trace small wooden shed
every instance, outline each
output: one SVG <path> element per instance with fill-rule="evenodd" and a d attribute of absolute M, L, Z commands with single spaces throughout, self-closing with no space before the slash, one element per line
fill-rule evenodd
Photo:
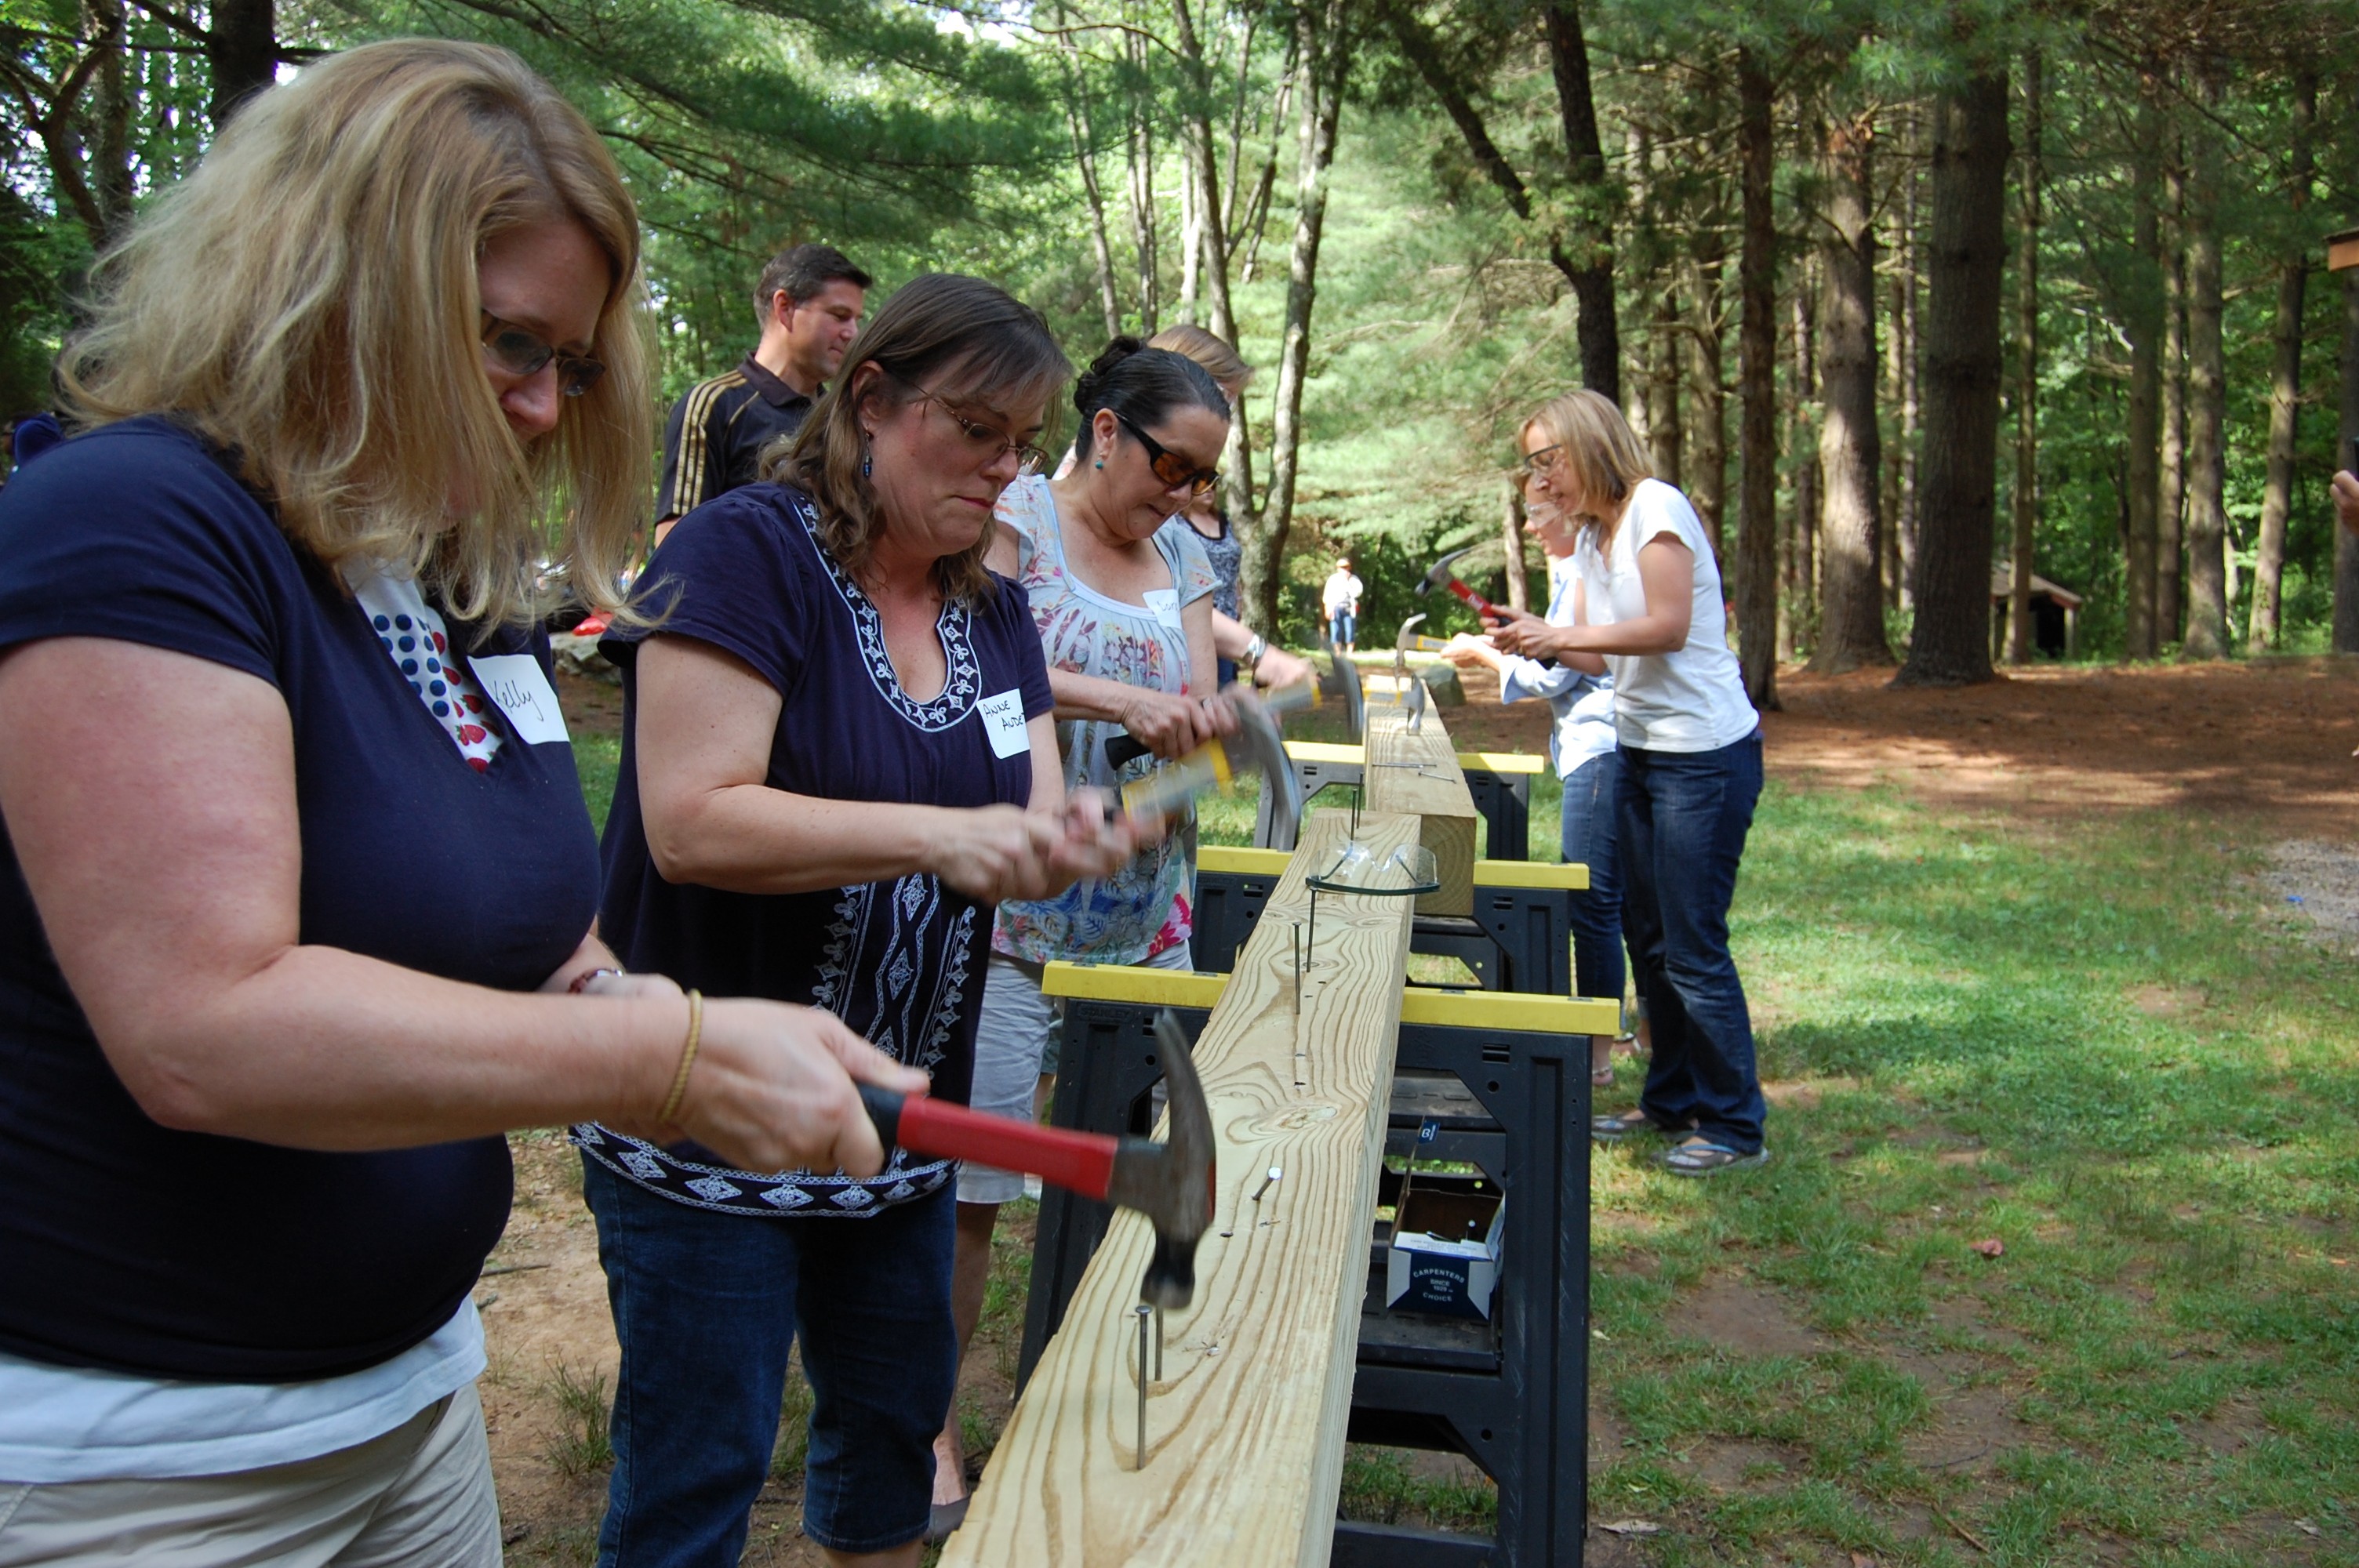
<path fill-rule="evenodd" d="M 2035 574 L 2031 578 L 2030 610 L 2033 620 L 2033 644 L 2043 654 L 2055 657 L 2071 658 L 2077 655 L 2077 618 L 2083 598 Z M 2012 601 L 2012 572 L 2003 568 L 1994 571 L 1992 582 L 1993 614 L 1993 656 L 1995 661 L 2003 655 L 2010 636 L 2007 622 Z"/>

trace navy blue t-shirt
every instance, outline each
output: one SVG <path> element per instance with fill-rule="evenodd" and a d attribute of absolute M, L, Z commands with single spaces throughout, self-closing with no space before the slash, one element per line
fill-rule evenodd
<path fill-rule="evenodd" d="M 1020 731 L 993 745 L 985 708 L 1027 720 L 1052 710 L 1045 658 L 1022 588 L 1002 578 L 987 600 L 946 604 L 936 624 L 950 666 L 942 692 L 921 703 L 899 688 L 874 605 L 820 545 L 803 493 L 775 483 L 729 491 L 678 523 L 651 563 L 643 602 L 660 622 L 653 632 L 701 639 L 742 658 L 782 696 L 766 783 L 788 793 L 829 799 L 964 807 L 1028 802 L 1033 771 Z M 649 857 L 636 785 L 636 669 L 639 631 L 611 635 L 600 645 L 625 675 L 625 733 L 618 784 L 605 834 L 601 933 L 631 968 L 658 971 L 712 994 L 764 997 L 825 1007 L 890 1055 L 931 1074 L 936 1097 L 965 1103 L 993 912 L 925 873 L 856 887 L 781 895 L 746 894 L 665 881 Z M 929 1194 L 950 1179 L 948 1162 L 913 1160 L 898 1150 L 885 1174 L 861 1182 L 832 1173 L 735 1172 L 693 1143 L 658 1149 L 597 1127 L 576 1131 L 586 1152 L 630 1180 L 695 1207 L 761 1215 L 859 1215 Z"/>
<path fill-rule="evenodd" d="M 0 491 L 0 649 L 67 634 L 118 639 L 201 656 L 272 683 L 291 719 L 301 843 L 300 937 L 451 979 L 513 991 L 535 989 L 575 950 L 592 921 L 597 893 L 596 848 L 568 744 L 525 744 L 512 729 L 486 773 L 476 773 L 393 664 L 360 606 L 200 441 L 168 421 L 145 417 L 103 427 L 45 454 Z M 0 1350 L 44 1361 L 201 1380 L 284 1381 L 335 1376 L 382 1362 L 428 1337 L 456 1312 L 504 1226 L 511 1191 L 506 1145 L 496 1136 L 392 1152 L 321 1152 L 167 1129 L 147 1118 L 113 1072 L 56 964 L 10 843 L 0 847 Z M 537 632 L 502 631 L 483 644 L 454 621 L 453 651 L 549 654 Z"/>

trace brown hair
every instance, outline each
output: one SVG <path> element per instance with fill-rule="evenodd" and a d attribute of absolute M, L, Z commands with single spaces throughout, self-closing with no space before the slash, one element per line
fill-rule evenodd
<path fill-rule="evenodd" d="M 1549 436 L 1551 444 L 1562 448 L 1563 460 L 1581 487 L 1586 505 L 1624 502 L 1640 481 L 1655 476 L 1651 459 L 1628 425 L 1617 405 L 1599 393 L 1584 389 L 1561 395 L 1544 405 L 1519 427 L 1518 441 L 1537 425 Z"/>
<path fill-rule="evenodd" d="M 972 400 L 1013 408 L 1047 407 L 1073 370 L 1040 315 L 993 284 L 959 274 L 921 275 L 897 290 L 856 337 L 834 380 L 797 433 L 766 447 L 759 459 L 760 478 L 799 487 L 817 503 L 820 539 L 839 565 L 857 579 L 868 564 L 885 524 L 864 469 L 868 455 L 859 406 L 872 399 L 895 407 L 917 397 L 919 388 L 952 401 Z M 993 579 L 983 563 L 993 532 L 986 528 L 974 546 L 935 563 L 936 582 L 947 598 L 974 601 L 990 596 Z M 861 369 L 873 364 L 882 373 L 862 385 Z"/>
<path fill-rule="evenodd" d="M 1148 339 L 1146 347 L 1177 352 L 1202 366 L 1223 388 L 1242 388 L 1256 373 L 1255 368 L 1244 360 L 1238 351 L 1212 332 L 1191 323 L 1180 323 L 1164 329 Z"/>
<path fill-rule="evenodd" d="M 360 555 L 410 566 L 460 619 L 520 623 L 538 613 L 542 557 L 563 557 L 574 589 L 597 609 L 614 608 L 616 577 L 635 548 L 647 499 L 653 390 L 642 317 L 636 210 L 604 145 L 581 114 L 511 52 L 484 45 L 412 38 L 367 45 L 315 63 L 243 106 L 190 177 L 163 195 L 97 266 L 92 325 L 62 355 L 59 377 L 80 424 L 92 427 L 146 414 L 168 413 L 239 456 L 245 480 L 275 504 L 282 529 L 327 564 Z M 476 265 L 484 242 L 505 230 L 555 219 L 577 222 L 605 252 L 613 271 L 590 351 L 607 370 L 582 396 L 563 398 L 553 433 L 525 442 L 509 427 L 484 368 Z M 452 496 L 471 497 L 473 511 L 452 524 Z"/>

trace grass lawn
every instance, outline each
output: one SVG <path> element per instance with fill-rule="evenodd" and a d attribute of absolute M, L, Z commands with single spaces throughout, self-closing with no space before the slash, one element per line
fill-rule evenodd
<path fill-rule="evenodd" d="M 1641 1148 L 1599 1152 L 1594 1168 L 1593 1519 L 1593 1562 L 2359 1563 L 2359 987 L 2351 959 L 2314 944 L 2248 875 L 2260 865 L 2260 834 L 2174 814 L 2103 822 L 1943 815 L 1896 793 L 1800 793 L 1772 783 L 1756 824 L 1734 917 L 1737 956 L 1751 992 L 1772 1103 L 1770 1166 L 1703 1183 L 1658 1174 Z M 1479 1525 L 1492 1506 L 1488 1489 L 1386 1450 L 1357 1449 L 1346 1471 L 1345 1509 L 1357 1517 Z M 1206 840 L 1243 842 L 1253 820 L 1250 792 L 1206 811 Z M 1533 858 L 1555 858 L 1557 793 L 1544 777 L 1533 801 Z M 1004 1259 L 993 1322 L 1020 1331 L 1022 1260 Z M 612 786 L 613 749 L 590 740 L 580 757 L 596 816 Z"/>

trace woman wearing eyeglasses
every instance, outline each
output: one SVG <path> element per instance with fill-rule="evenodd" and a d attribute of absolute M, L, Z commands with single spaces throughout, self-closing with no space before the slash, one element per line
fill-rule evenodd
<path fill-rule="evenodd" d="M 1729 946 L 1727 915 L 1763 773 L 1761 731 L 1727 640 L 1719 572 L 1707 536 L 1684 494 L 1652 476 L 1651 462 L 1615 406 L 1599 394 L 1583 390 L 1553 399 L 1526 422 L 1521 434 L 1530 503 L 1578 520 L 1573 624 L 1558 626 L 1527 612 L 1502 610 L 1492 640 L 1501 650 L 1613 676 L 1620 762 L 1618 847 L 1625 931 L 1653 1034 L 1648 1073 L 1636 1112 L 1595 1117 L 1592 1136 L 1610 1142 L 1647 1131 L 1677 1140 L 1657 1157 L 1675 1175 L 1703 1176 L 1766 1162 L 1765 1118 L 1747 1002 Z"/>
<path fill-rule="evenodd" d="M 1229 699 L 1217 694 L 1212 620 L 1214 572 L 1194 531 L 1163 524 L 1218 482 L 1217 461 L 1228 435 L 1229 405 L 1209 372 L 1187 356 L 1117 337 L 1078 380 L 1072 398 L 1080 417 L 1073 464 L 1060 479 L 1019 478 L 1001 495 L 989 565 L 1023 584 L 1049 667 L 1064 786 L 1113 788 L 1237 725 Z M 1051 958 L 1188 968 L 1192 836 L 1180 833 L 1154 843 L 1106 877 L 1077 884 L 1054 898 L 1008 901 L 1000 905 L 976 1044 L 975 1108 L 1029 1120 L 1051 1018 L 1040 988 L 1041 967 Z M 1019 1176 L 970 1166 L 959 1177 L 959 1245 L 955 1303 L 962 1347 L 980 1317 L 997 1207 L 1023 1192 Z M 935 1533 L 953 1528 L 966 1507 L 954 1421 L 938 1444 Z M 1108 765 L 1106 744 L 1129 734 L 1153 753 L 1118 767 Z"/>
<path fill-rule="evenodd" d="M 602 932 L 631 968 L 827 1009 L 954 1102 L 966 1102 L 994 904 L 1011 897 L 1040 898 L 1131 858 L 1132 832 L 1070 809 L 1057 761 L 1049 681 L 1024 590 L 986 567 L 995 501 L 1038 457 L 1030 444 L 1071 369 L 1037 313 L 981 279 L 931 275 L 904 285 L 864 329 L 789 450 L 765 453 L 762 479 L 688 513 L 650 559 L 642 597 L 653 624 L 602 644 L 625 674 L 625 749 L 606 838 Z M 958 1354 L 950 1310 L 954 1163 L 897 1151 L 882 1173 L 746 1168 L 699 1144 L 577 1127 L 622 1355 L 611 1433 L 616 1458 L 600 1548 L 607 1565 L 735 1563 L 772 1453 L 789 1350 L 798 1338 L 813 1394 L 803 1529 L 838 1563 L 913 1563 L 929 1519 L 933 1441 L 949 1411 Z"/>
<path fill-rule="evenodd" d="M 877 1170 L 883 1156 L 846 1071 L 899 1088 L 923 1082 L 812 1009 L 700 998 L 656 977 L 621 976 L 596 934 L 597 849 L 549 675 L 535 568 L 558 514 L 574 581 L 598 604 L 643 524 L 652 429 L 634 204 L 597 132 L 514 55 L 484 46 L 413 38 L 319 60 L 243 107 L 188 179 L 160 195 L 98 269 L 92 324 L 60 373 L 80 434 L 21 473 L 0 497 L 0 1563 L 397 1563 L 497 1568 L 502 1537 L 475 1379 L 485 1363 L 473 1289 L 510 1208 L 505 1130 L 585 1118 L 724 1150 L 729 1161 Z"/>

